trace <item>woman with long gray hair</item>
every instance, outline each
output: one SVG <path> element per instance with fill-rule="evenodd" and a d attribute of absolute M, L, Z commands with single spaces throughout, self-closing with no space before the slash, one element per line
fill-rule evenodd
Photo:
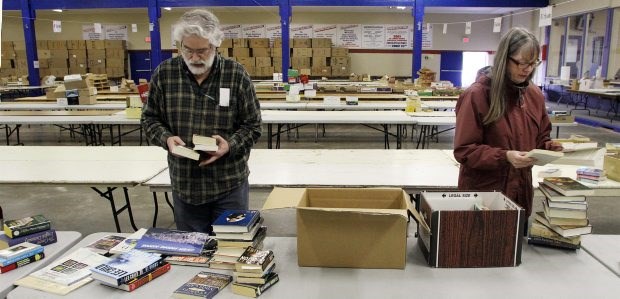
<path fill-rule="evenodd" d="M 527 152 L 533 149 L 562 150 L 561 145 L 550 138 L 551 124 L 547 115 L 544 96 L 539 88 L 530 82 L 536 68 L 540 63 L 539 56 L 540 52 L 539 42 L 533 34 L 522 28 L 511 28 L 501 39 L 494 60 L 493 66 L 484 68 L 478 72 L 477 79 L 459 98 L 456 108 L 457 121 L 454 142 L 454 156 L 461 164 L 458 182 L 459 190 L 492 191 L 501 191 L 508 197 L 523 207 L 529 217 L 532 211 L 533 190 L 531 169 L 536 160 L 525 156 Z"/>

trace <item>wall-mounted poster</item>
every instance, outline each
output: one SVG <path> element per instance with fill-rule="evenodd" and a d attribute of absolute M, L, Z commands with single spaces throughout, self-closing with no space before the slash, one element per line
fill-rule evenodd
<path fill-rule="evenodd" d="M 266 36 L 265 27 L 267 26 L 264 24 L 245 24 L 243 25 L 242 26 L 242 37 L 245 38 L 265 38 Z"/>
<path fill-rule="evenodd" d="M 389 49 L 399 49 L 410 48 L 409 43 L 410 45 L 409 28 L 411 26 L 405 25 L 385 25 L 385 47 Z"/>
<path fill-rule="evenodd" d="M 433 28 L 433 24 L 430 24 L 430 26 L 422 28 L 422 49 L 430 49 L 432 48 Z"/>
<path fill-rule="evenodd" d="M 319 24 L 313 26 L 313 37 L 316 38 L 330 38 L 332 41 L 332 45 L 336 44 L 335 43 L 336 36 L 338 32 L 338 30 L 337 25 L 333 24 L 329 25 Z"/>
<path fill-rule="evenodd" d="M 385 31 L 385 25 L 362 25 L 362 48 L 375 49 L 380 49 L 385 47 L 385 40 L 386 36 Z"/>
<path fill-rule="evenodd" d="M 311 24 L 291 24 L 290 27 L 290 38 L 312 38 L 313 36 L 313 25 Z"/>
<path fill-rule="evenodd" d="M 91 24 L 87 25 L 82 25 L 82 39 L 87 40 L 103 40 L 104 38 L 104 33 L 95 33 L 95 29 L 94 24 Z"/>
<path fill-rule="evenodd" d="M 336 40 L 336 44 L 338 47 L 353 48 L 361 48 L 361 35 L 362 29 L 360 24 L 342 24 L 338 26 L 338 32 Z"/>
<path fill-rule="evenodd" d="M 236 25 L 225 25 L 221 26 L 225 38 L 241 38 L 242 36 L 242 26 L 238 24 Z"/>
<path fill-rule="evenodd" d="M 128 25 L 105 25 L 104 27 L 105 39 L 112 40 L 128 40 Z"/>

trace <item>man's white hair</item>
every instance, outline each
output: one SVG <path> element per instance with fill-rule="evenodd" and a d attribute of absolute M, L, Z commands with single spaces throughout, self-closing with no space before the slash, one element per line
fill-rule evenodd
<path fill-rule="evenodd" d="M 180 19 L 174 24 L 173 31 L 173 37 L 179 44 L 182 42 L 183 38 L 194 35 L 208 40 L 214 46 L 219 47 L 223 39 L 224 35 L 220 28 L 219 19 L 214 14 L 207 10 L 201 9 L 196 9 L 184 13 Z"/>

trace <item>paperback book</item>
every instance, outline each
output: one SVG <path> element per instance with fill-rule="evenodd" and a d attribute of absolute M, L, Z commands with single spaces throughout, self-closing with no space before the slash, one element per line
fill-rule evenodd
<path fill-rule="evenodd" d="M 125 240 L 125 237 L 121 236 L 113 235 L 107 235 L 100 239 L 95 241 L 85 247 L 92 251 L 102 255 L 107 255 L 111 249 L 117 245 Z"/>
<path fill-rule="evenodd" d="M 265 284 L 249 284 L 237 282 L 233 283 L 231 288 L 233 293 L 244 296 L 251 297 L 255 298 L 259 296 L 274 285 L 279 281 L 279 277 L 277 273 L 272 273 L 268 275 Z"/>
<path fill-rule="evenodd" d="M 135 248 L 136 245 L 139 239 L 146 233 L 147 229 L 143 228 L 140 228 L 139 230 L 135 232 L 130 235 L 124 240 L 109 250 L 109 253 L 114 254 L 118 254 L 127 252 Z"/>
<path fill-rule="evenodd" d="M 74 252 L 31 274 L 29 275 L 34 277 L 61 285 L 70 286 L 76 283 L 80 282 L 84 279 L 89 277 L 91 273 L 90 268 L 110 260 L 108 258 L 93 252 L 85 248 L 79 248 Z"/>
<path fill-rule="evenodd" d="M 168 255 L 184 255 L 197 256 L 201 255 L 206 244 L 210 242 L 210 237 L 207 233 L 181 231 L 161 228 L 149 228 L 145 234 L 137 241 L 136 249 Z"/>
<path fill-rule="evenodd" d="M 195 276 L 190 280 L 178 288 L 172 295 L 173 298 L 179 298 L 183 299 L 192 298 L 213 298 L 219 291 L 227 286 L 232 280 L 232 276 L 230 275 L 211 272 L 202 271 Z"/>
<path fill-rule="evenodd" d="M 253 240 L 256 235 L 260 229 L 264 220 L 263 220 L 262 216 L 254 225 L 250 230 L 249 232 L 239 233 L 226 233 L 222 232 L 216 233 L 215 237 L 216 239 L 235 240 L 239 239 L 240 240 L 244 240 L 248 241 Z"/>
<path fill-rule="evenodd" d="M 586 197 L 581 195 L 571 196 L 565 196 L 551 188 L 540 182 L 539 187 L 539 188 L 546 198 L 554 202 L 575 202 L 579 201 L 581 202 L 585 202 L 586 198 Z"/>
<path fill-rule="evenodd" d="M 43 246 L 55 243 L 57 242 L 57 238 L 56 231 L 53 229 L 43 231 L 23 236 L 13 238 L 9 238 L 7 235 L 0 233 L 0 249 L 4 249 L 21 243 L 28 242 L 33 244 L 37 244 Z"/>
<path fill-rule="evenodd" d="M 242 240 L 237 238 L 229 239 L 218 239 L 217 241 L 218 247 L 243 247 L 244 249 L 250 246 L 257 248 L 264 240 L 266 236 L 267 228 L 266 226 L 261 226 L 252 240 Z"/>
<path fill-rule="evenodd" d="M 15 285 L 42 291 L 53 294 L 61 295 L 65 295 L 91 282 L 93 279 L 89 277 L 84 278 L 70 285 L 65 285 L 48 281 L 43 279 L 38 278 L 31 275 L 29 275 L 16 280 L 13 284 Z"/>
<path fill-rule="evenodd" d="M 269 250 L 258 250 L 252 247 L 248 247 L 245 252 L 241 255 L 237 261 L 236 266 L 236 272 L 263 272 L 269 265 L 273 261 L 274 257 L 273 251 Z"/>
<path fill-rule="evenodd" d="M 526 157 L 528 157 L 536 159 L 535 165 L 537 165 L 542 166 L 552 162 L 564 156 L 562 152 L 546 150 L 542 149 L 533 149 L 526 154 Z"/>
<path fill-rule="evenodd" d="M 187 158 L 192 160 L 196 160 L 196 161 L 200 159 L 200 154 L 192 149 L 181 145 L 177 145 L 172 148 L 171 152 L 176 155 Z"/>
<path fill-rule="evenodd" d="M 14 220 L 8 220 L 4 222 L 4 226 L 3 230 L 8 237 L 13 238 L 47 230 L 51 228 L 51 222 L 47 218 L 42 215 L 37 215 Z"/>
<path fill-rule="evenodd" d="M 553 225 L 549 223 L 542 212 L 536 212 L 535 219 L 555 232 L 564 237 L 569 237 L 587 234 L 591 233 L 592 229 L 591 225 L 588 224 L 584 226 L 575 226 Z"/>
<path fill-rule="evenodd" d="M 192 148 L 196 151 L 217 151 L 218 147 L 216 139 L 212 137 L 203 136 L 195 134 L 194 134 L 192 138 L 192 142 L 194 143 L 194 148 Z"/>
<path fill-rule="evenodd" d="M 233 272 L 234 281 L 240 283 L 263 284 L 268 281 L 269 275 L 275 271 L 275 264 L 273 261 L 264 271 L 260 273 L 238 272 Z"/>
<path fill-rule="evenodd" d="M 240 233 L 249 232 L 250 230 L 258 220 L 260 216 L 259 211 L 255 210 L 226 210 L 215 220 L 212 226 L 215 233 Z"/>
<path fill-rule="evenodd" d="M 147 252 L 138 250 L 134 250 L 121 254 L 117 257 L 113 258 L 106 262 L 98 265 L 91 269 L 92 274 L 92 278 L 106 283 L 107 284 L 119 286 L 128 282 L 137 277 L 149 272 L 163 264 L 163 259 L 160 254 Z"/>
<path fill-rule="evenodd" d="M 549 217 L 560 218 L 584 219 L 587 219 L 587 209 L 581 209 L 559 208 L 555 208 L 549 207 L 547 200 L 543 200 L 543 207 L 545 214 L 549 216 Z"/>
<path fill-rule="evenodd" d="M 543 183 L 547 186 L 563 195 L 568 196 L 579 196 L 577 195 L 585 196 L 594 195 L 594 190 L 586 186 L 571 178 L 567 177 L 547 177 L 543 179 Z"/>

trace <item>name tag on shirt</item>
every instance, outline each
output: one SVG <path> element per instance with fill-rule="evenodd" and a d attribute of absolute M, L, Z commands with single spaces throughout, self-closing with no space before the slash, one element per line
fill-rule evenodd
<path fill-rule="evenodd" d="M 228 107 L 229 106 L 230 96 L 230 89 L 228 88 L 220 88 L 219 93 L 219 105 L 224 107 Z"/>

